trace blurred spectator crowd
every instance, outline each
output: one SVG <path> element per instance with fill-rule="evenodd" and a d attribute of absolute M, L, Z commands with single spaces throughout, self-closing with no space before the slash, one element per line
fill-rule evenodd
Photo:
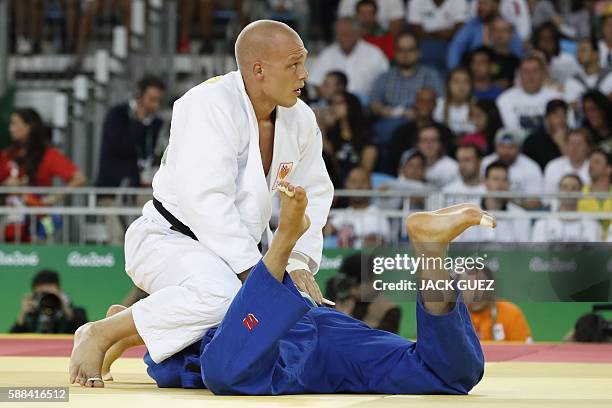
<path fill-rule="evenodd" d="M 336 189 L 404 191 L 410 198 L 336 197 L 333 206 L 344 210 L 331 217 L 325 231 L 327 247 L 366 247 L 405 240 L 406 233 L 401 223 L 384 216 L 384 210 L 417 210 L 425 208 L 432 191 L 452 195 L 444 205 L 471 201 L 486 209 L 518 214 L 516 218 L 500 219 L 497 230 L 474 229 L 461 237 L 466 241 L 485 242 L 599 241 L 612 239 L 609 219 L 596 220 L 574 216 L 577 211 L 612 213 L 612 199 L 593 198 L 590 193 L 610 193 L 612 168 L 612 1 L 606 0 L 359 0 L 301 1 L 287 0 L 247 1 L 180 0 L 176 52 L 190 54 L 199 43 L 199 53 L 210 53 L 214 47 L 214 21 L 227 12 L 242 26 L 254 18 L 274 18 L 291 24 L 304 38 L 308 48 L 323 48 L 309 57 L 309 78 L 302 97 L 315 112 L 323 137 L 323 157 Z M 148 186 L 159 159 L 158 137 L 164 126 L 157 113 L 164 99 L 165 84 L 155 77 L 145 77 L 133 99 L 110 109 L 104 125 L 98 186 Z M 74 53 L 78 62 L 101 15 L 113 15 L 117 24 L 130 25 L 130 2 L 125 0 L 14 0 L 14 52 L 25 55 L 41 51 L 43 20 L 47 22 L 50 6 L 63 10 L 64 30 L 58 51 Z M 36 111 L 18 110 L 13 113 L 10 131 L 13 144 L 0 153 L 0 184 L 46 186 L 58 175 L 70 186 L 82 185 L 86 179 L 71 162 L 49 144 Z M 38 205 L 55 205 L 62 197 L 4 197 L 5 205 L 29 205 L 28 198 Z M 530 221 L 526 211 L 551 210 L 570 215 Z M 533 196 L 516 198 L 479 198 L 487 192 L 506 192 Z M 582 198 L 547 199 L 539 193 L 584 193 Z M 43 236 L 59 220 L 39 218 Z M 21 237 L 30 234 L 16 221 Z M 113 205 L 112 198 L 100 204 Z"/>

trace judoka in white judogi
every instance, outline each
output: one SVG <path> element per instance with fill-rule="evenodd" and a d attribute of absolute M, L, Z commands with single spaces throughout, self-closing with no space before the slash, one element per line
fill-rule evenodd
<path fill-rule="evenodd" d="M 257 245 L 268 228 L 271 212 L 271 199 L 277 192 L 277 183 L 282 179 L 304 187 L 309 199 L 307 214 L 311 220 L 311 227 L 295 246 L 287 270 L 307 269 L 316 274 L 320 264 L 323 240 L 321 232 L 329 212 L 333 191 L 321 154 L 322 140 L 313 112 L 300 100 L 291 108 L 277 107 L 272 165 L 266 178 L 260 154 L 258 124 L 240 72 L 236 71 L 212 79 L 191 89 L 174 104 L 169 145 L 153 183 L 154 197 L 175 217 L 193 231 L 197 241 L 171 228 L 171 225 L 150 202 L 145 205 L 142 216 L 131 225 L 126 234 L 125 245 L 126 271 L 135 284 L 151 295 L 132 306 L 134 322 L 154 361 L 159 362 L 201 338 L 207 329 L 219 324 L 242 282 L 235 276 L 254 266 L 262 257 Z"/>

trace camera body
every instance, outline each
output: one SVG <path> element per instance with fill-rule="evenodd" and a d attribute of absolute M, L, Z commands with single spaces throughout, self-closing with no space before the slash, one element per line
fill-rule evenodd
<path fill-rule="evenodd" d="M 33 304 L 34 310 L 32 314 L 35 316 L 36 326 L 36 333 L 56 333 L 60 322 L 64 316 L 62 304 L 62 300 L 55 294 L 46 292 L 35 293 L 33 300 Z"/>

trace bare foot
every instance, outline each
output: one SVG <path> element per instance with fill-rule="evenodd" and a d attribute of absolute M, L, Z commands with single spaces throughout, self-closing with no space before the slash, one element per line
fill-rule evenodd
<path fill-rule="evenodd" d="M 282 235 L 284 239 L 294 243 L 303 235 L 310 226 L 310 220 L 305 212 L 308 202 L 305 190 L 301 187 L 295 187 L 285 181 L 280 183 L 290 194 L 279 192 L 281 204 L 279 219 L 279 224 L 277 233 Z M 294 196 L 289 196 L 292 192 Z"/>
<path fill-rule="evenodd" d="M 494 228 L 496 225 L 495 218 L 482 210 L 478 206 L 471 204 L 461 204 L 455 206 L 449 207 L 433 212 L 420 212 L 411 214 L 406 220 L 406 225 L 410 238 L 413 242 L 434 243 L 449 243 L 469 227 L 484 224 Z"/>
<path fill-rule="evenodd" d="M 121 356 L 122 352 L 118 353 L 119 351 L 117 347 L 121 340 L 113 345 L 105 354 L 104 360 L 102 365 L 101 372 L 103 381 L 113 381 L 113 378 L 110 372 L 111 365 Z M 122 305 L 115 304 L 110 306 L 107 312 L 105 317 L 109 317 L 118 313 L 126 309 L 126 307 Z"/>
<path fill-rule="evenodd" d="M 70 383 L 77 383 L 83 386 L 90 387 L 104 387 L 104 383 L 101 375 L 101 368 L 106 350 L 102 334 L 98 332 L 94 323 L 88 323 L 78 328 L 74 336 L 74 345 L 71 356 L 69 369 L 70 377 Z"/>

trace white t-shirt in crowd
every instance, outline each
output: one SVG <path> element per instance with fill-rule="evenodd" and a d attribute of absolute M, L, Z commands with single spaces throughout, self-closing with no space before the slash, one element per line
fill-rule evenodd
<path fill-rule="evenodd" d="M 542 87 L 539 92 L 532 94 L 527 93 L 519 86 L 514 86 L 501 94 L 497 100 L 497 104 L 504 126 L 510 129 L 519 129 L 527 131 L 535 131 L 542 125 L 547 103 L 554 99 L 562 99 L 562 95 L 556 90 L 546 87 Z"/>
<path fill-rule="evenodd" d="M 444 120 L 444 108 L 445 98 L 438 98 L 434 114 L 434 119 L 438 122 L 446 124 L 453 132 L 460 135 L 474 132 L 475 128 L 474 124 L 470 121 L 469 114 L 469 104 L 465 103 L 461 105 L 449 105 L 448 110 L 448 120 Z"/>
<path fill-rule="evenodd" d="M 529 242 L 531 235 L 531 223 L 529 218 L 520 216 L 516 218 L 511 218 L 497 217 L 496 222 L 496 228 L 483 227 L 479 226 L 472 227 L 468 229 L 457 238 L 456 237 L 455 242 Z M 512 214 L 527 214 L 525 209 L 508 201 L 505 212 Z"/>
<path fill-rule="evenodd" d="M 544 191 L 547 193 L 554 193 L 559 191 L 559 183 L 564 176 L 568 174 L 577 174 L 585 185 L 591 184 L 591 181 L 589 173 L 589 159 L 585 160 L 580 168 L 574 169 L 571 165 L 569 158 L 565 156 L 562 156 L 550 161 L 546 166 L 544 172 Z"/>
<path fill-rule="evenodd" d="M 606 69 L 612 69 L 612 48 L 609 48 L 602 38 L 598 43 L 599 49 L 600 64 L 601 68 Z"/>
<path fill-rule="evenodd" d="M 592 90 L 595 86 L 599 77 L 599 74 L 587 75 L 582 71 L 578 74 L 587 85 L 587 87 L 580 81 L 573 76 L 568 79 L 564 87 L 564 97 L 566 102 L 571 103 L 578 102 L 581 98 L 582 94 L 586 92 L 587 88 Z M 607 73 L 597 88 L 601 92 L 606 95 L 612 92 L 612 71 L 607 71 Z"/>
<path fill-rule="evenodd" d="M 465 0 L 446 0 L 438 7 L 433 0 L 410 0 L 407 8 L 406 19 L 409 24 L 420 25 L 425 32 L 432 32 L 454 28 L 456 24 L 464 23 L 469 17 L 470 12 L 468 4 Z"/>
<path fill-rule="evenodd" d="M 537 221 L 534 226 L 532 240 L 534 242 L 599 242 L 603 240 L 601 224 L 594 220 L 590 219 L 586 219 L 566 220 L 558 218 L 545 218 Z"/>
<path fill-rule="evenodd" d="M 347 75 L 348 81 L 348 92 L 357 93 L 363 95 L 369 95 L 373 84 L 377 77 L 389 69 L 389 63 L 385 55 L 378 47 L 361 40 L 359 40 L 353 50 L 349 55 L 345 54 L 337 43 L 332 44 L 324 49 L 316 59 L 310 71 L 308 82 L 314 85 L 318 86 L 322 85 L 326 74 L 332 71 L 342 71 Z"/>
<path fill-rule="evenodd" d="M 486 188 L 484 184 L 472 185 L 468 185 L 460 178 L 445 186 L 442 190 L 443 193 L 456 194 L 462 194 L 462 196 L 450 197 L 446 199 L 446 205 L 449 206 L 462 203 L 470 203 L 480 205 L 482 198 L 480 194 L 486 193 Z"/>
<path fill-rule="evenodd" d="M 393 20 L 404 19 L 405 11 L 404 2 L 401 0 L 375 0 L 378 7 L 377 18 L 380 25 L 385 28 L 388 28 L 389 22 Z M 356 6 L 359 0 L 341 0 L 338 6 L 338 11 L 337 13 L 339 17 L 351 17 L 355 15 L 356 10 Z"/>
<path fill-rule="evenodd" d="M 574 75 L 581 72 L 582 68 L 574 56 L 565 52 L 560 52 L 560 54 L 552 58 L 549 65 L 549 75 L 550 79 L 559 84 L 563 84 Z"/>
<path fill-rule="evenodd" d="M 364 238 L 371 235 L 375 235 L 382 238 L 389 243 L 391 238 L 389 219 L 382 214 L 380 209 L 376 205 L 372 204 L 363 209 L 354 209 L 349 207 L 342 212 L 331 217 L 331 225 L 337 230 L 348 226 L 353 228 L 354 242 L 354 248 L 361 248 Z"/>
<path fill-rule="evenodd" d="M 520 152 L 513 164 L 509 166 L 509 171 L 510 191 L 522 193 L 541 193 L 544 183 L 543 175 L 540 167 L 535 161 Z M 488 166 L 499 158 L 497 154 L 493 153 L 483 158 L 481 165 L 481 176 L 484 180 L 485 171 Z"/>
<path fill-rule="evenodd" d="M 443 156 L 430 167 L 426 168 L 426 180 L 436 188 L 440 189 L 449 184 L 459 177 L 458 172 L 458 165 L 455 160 L 447 156 Z"/>

